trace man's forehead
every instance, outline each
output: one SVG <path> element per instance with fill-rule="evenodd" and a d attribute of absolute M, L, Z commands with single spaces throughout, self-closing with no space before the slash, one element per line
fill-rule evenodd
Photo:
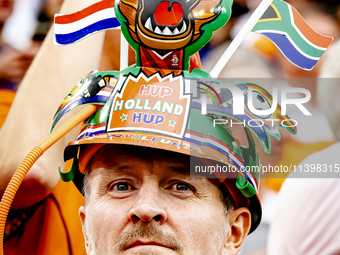
<path fill-rule="evenodd" d="M 126 146 L 108 145 L 100 149 L 92 159 L 87 170 L 92 170 L 96 168 L 101 168 L 106 173 L 114 172 L 115 173 L 121 173 L 125 172 L 136 171 L 136 168 L 147 168 L 155 174 L 159 174 L 164 172 L 167 173 L 190 175 L 190 156 L 172 152 L 157 149 L 140 147 L 138 146 Z"/>

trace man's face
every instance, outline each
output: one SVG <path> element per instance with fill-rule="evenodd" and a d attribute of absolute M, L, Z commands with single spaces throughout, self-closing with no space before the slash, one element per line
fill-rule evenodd
<path fill-rule="evenodd" d="M 80 213 L 83 223 L 88 254 L 147 254 L 151 255 L 158 254 L 229 254 L 228 242 L 233 237 L 230 215 L 226 213 L 221 198 L 218 182 L 204 178 L 190 178 L 190 167 L 189 156 L 138 147 L 105 146 L 94 156 L 89 166 L 90 175 L 89 177 L 90 193 L 87 198 L 86 208 L 81 208 Z"/>

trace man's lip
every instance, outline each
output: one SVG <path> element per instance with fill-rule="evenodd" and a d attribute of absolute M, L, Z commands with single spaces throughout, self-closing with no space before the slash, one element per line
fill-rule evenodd
<path fill-rule="evenodd" d="M 135 248 L 133 247 L 148 245 L 158 246 L 171 249 L 171 247 L 169 247 L 161 243 L 160 243 L 153 241 L 143 241 L 137 240 L 126 246 L 126 249 Z"/>

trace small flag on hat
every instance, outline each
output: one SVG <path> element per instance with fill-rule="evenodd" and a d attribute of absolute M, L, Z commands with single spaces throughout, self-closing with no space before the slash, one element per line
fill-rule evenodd
<path fill-rule="evenodd" d="M 114 0 L 107 0 L 98 2 L 80 11 L 70 14 L 56 14 L 54 24 L 54 44 L 59 45 L 66 45 L 80 40 L 96 32 L 108 29 L 119 28 L 120 24 L 115 15 L 114 8 Z"/>

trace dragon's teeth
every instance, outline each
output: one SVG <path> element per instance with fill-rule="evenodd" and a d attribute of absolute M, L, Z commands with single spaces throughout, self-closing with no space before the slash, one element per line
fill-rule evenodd
<path fill-rule="evenodd" d="M 183 22 L 183 25 L 181 31 L 180 29 L 180 33 L 182 33 L 186 31 L 187 27 L 185 22 Z"/>
<path fill-rule="evenodd" d="M 172 35 L 172 33 L 168 27 L 166 27 L 163 32 L 164 35 Z"/>
<path fill-rule="evenodd" d="M 154 32 L 158 34 L 162 34 L 162 33 L 158 26 L 157 26 L 154 31 Z"/>
<path fill-rule="evenodd" d="M 151 31 L 153 31 L 151 23 L 151 18 L 149 17 L 145 24 L 145 28 L 146 28 Z"/>

